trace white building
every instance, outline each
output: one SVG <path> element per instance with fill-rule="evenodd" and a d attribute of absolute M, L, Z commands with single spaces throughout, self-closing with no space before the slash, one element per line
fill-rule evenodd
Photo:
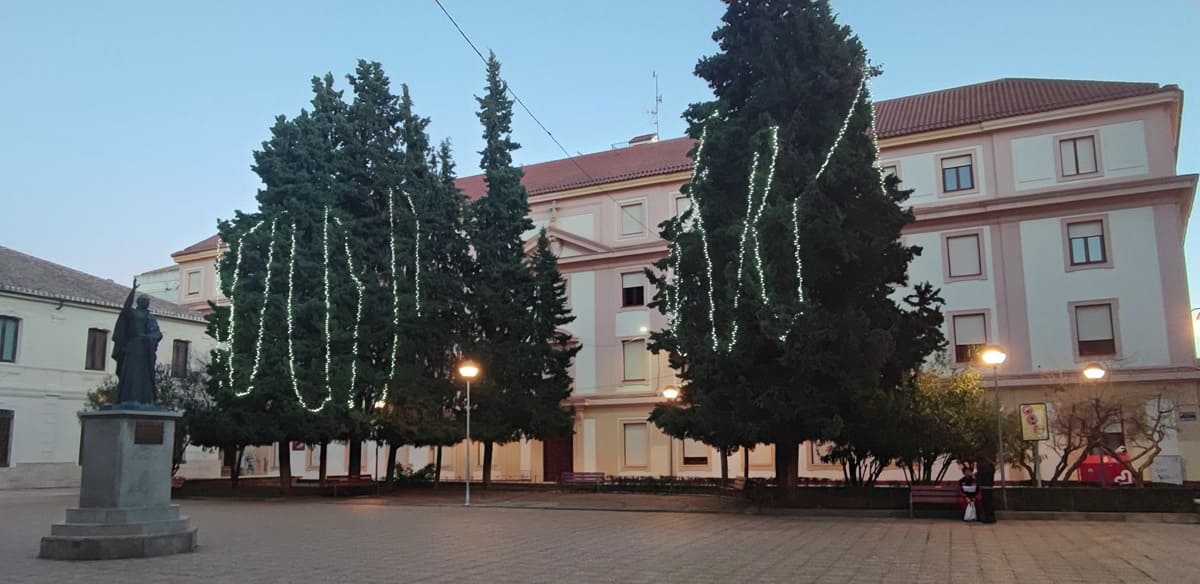
<path fill-rule="evenodd" d="M 86 394 L 115 372 L 110 333 L 130 288 L 0 246 L 0 489 L 72 486 L 78 485 L 80 434 L 77 413 L 85 407 Z M 205 333 L 206 324 L 201 316 L 153 298 L 150 305 L 164 335 L 158 349 L 158 363 L 194 367 L 211 351 L 212 341 Z"/>

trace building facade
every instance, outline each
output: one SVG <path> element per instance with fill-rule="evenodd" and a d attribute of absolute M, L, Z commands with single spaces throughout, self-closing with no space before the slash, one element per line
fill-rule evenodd
<path fill-rule="evenodd" d="M 77 486 L 79 479 L 80 428 L 77 413 L 85 408 L 86 394 L 116 372 L 112 358 L 111 332 L 129 288 L 0 246 L 0 489 Z M 198 367 L 213 347 L 205 332 L 206 322 L 198 315 L 157 299 L 150 302 L 164 336 L 158 347 L 158 364 L 169 364 L 177 371 Z"/>
<path fill-rule="evenodd" d="M 903 231 L 906 243 L 923 247 L 910 267 L 910 282 L 929 282 L 942 290 L 949 358 L 968 367 L 983 344 L 1001 344 L 1009 357 L 995 372 L 1003 407 L 1052 402 L 1063 390 L 1100 391 L 1099 386 L 1084 386 L 1079 372 L 1089 363 L 1100 363 L 1108 372 L 1102 391 L 1171 404 L 1173 419 L 1160 444 L 1163 462 L 1179 465 L 1163 475 L 1200 479 L 1200 370 L 1197 369 L 1182 244 L 1198 177 L 1176 173 L 1182 92 L 1176 87 L 1142 83 L 1007 79 L 877 102 L 880 166 L 913 191 L 909 200 L 917 220 Z M 688 200 L 679 193 L 690 176 L 692 139 L 631 139 L 628 147 L 524 167 L 534 230 L 545 228 L 559 259 L 575 321 L 566 327 L 581 347 L 572 367 L 574 387 L 570 403 L 577 410 L 574 437 L 496 447 L 494 477 L 513 480 L 555 480 L 561 471 L 603 472 L 610 475 L 719 475 L 719 454 L 702 444 L 671 439 L 646 420 L 664 387 L 680 383 L 664 358 L 646 352 L 647 334 L 666 325 L 663 315 L 645 306 L 654 295 L 641 271 L 667 252 L 656 225 L 684 210 Z M 206 302 L 216 283 L 212 268 L 221 244 L 214 237 L 173 255 L 180 266 L 181 289 Z M 731 457 L 730 469 L 750 468 L 750 475 L 765 476 L 773 473 L 774 450 L 767 444 Z M 802 476 L 841 478 L 841 468 L 821 461 L 819 444 L 805 444 L 798 463 Z M 445 450 L 444 473 L 447 478 L 463 477 L 464 447 Z M 487 192 L 482 175 L 459 178 L 458 187 L 472 199 Z M 432 449 L 404 449 L 400 461 L 419 467 L 432 461 Z M 293 453 L 293 469 L 306 468 L 312 449 Z M 472 476 L 480 476 L 481 451 L 472 453 Z M 1058 459 L 1044 448 L 1046 477 Z M 1106 429 L 1116 443 L 1123 443 L 1125 428 Z M 881 479 L 903 478 L 898 469 L 888 469 Z M 198 274 L 189 288 L 182 273 Z M 181 305 L 200 308 L 181 293 Z"/>

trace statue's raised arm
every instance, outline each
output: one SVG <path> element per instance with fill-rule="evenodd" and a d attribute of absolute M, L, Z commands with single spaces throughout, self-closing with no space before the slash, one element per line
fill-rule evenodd
<path fill-rule="evenodd" d="M 136 295 L 137 284 L 136 280 L 125 301 L 114 328 L 113 337 L 114 346 L 112 355 L 117 364 L 118 387 L 116 408 L 153 406 L 156 398 L 155 373 L 157 347 L 163 336 L 154 317 L 149 310 L 149 297 Z"/>

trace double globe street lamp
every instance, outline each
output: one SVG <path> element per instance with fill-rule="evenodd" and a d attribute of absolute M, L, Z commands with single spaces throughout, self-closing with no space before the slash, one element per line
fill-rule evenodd
<path fill-rule="evenodd" d="M 998 367 L 1005 362 L 1007 355 L 1003 348 L 997 345 L 992 345 L 985 348 L 979 357 L 983 362 L 993 367 L 993 388 L 995 408 L 997 420 L 998 453 L 997 460 L 997 466 L 999 467 L 1002 495 L 1005 509 L 1007 509 L 1006 475 L 1004 462 L 1003 423 L 1002 412 L 999 394 L 998 377 Z"/>

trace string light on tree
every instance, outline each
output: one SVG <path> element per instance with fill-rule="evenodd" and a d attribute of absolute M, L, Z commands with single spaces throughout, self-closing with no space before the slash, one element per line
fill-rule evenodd
<path fill-rule="evenodd" d="M 229 325 L 226 341 L 228 349 L 228 383 L 230 388 L 234 387 L 234 362 L 232 349 L 236 322 L 236 311 L 233 297 L 237 288 L 242 258 L 242 246 L 246 238 L 254 233 L 264 224 L 265 220 L 260 220 L 238 239 L 237 247 L 234 253 L 234 269 L 232 283 L 230 290 Z"/>
<path fill-rule="evenodd" d="M 354 394 L 357 378 L 359 332 L 363 309 L 364 286 L 355 269 L 351 252 L 348 235 L 339 217 L 334 216 L 334 221 L 342 231 L 344 247 L 348 269 L 352 280 L 357 290 L 357 301 L 355 321 L 352 331 L 351 368 L 351 373 L 348 394 L 347 405 L 354 408 Z"/>
<path fill-rule="evenodd" d="M 323 277 L 325 311 L 324 318 L 325 355 L 324 369 L 325 387 L 327 395 L 331 395 L 332 391 L 330 381 L 330 365 L 332 357 L 331 344 L 330 321 L 331 310 L 330 291 L 329 264 L 329 207 L 325 206 L 324 210 L 322 231 L 323 235 L 323 256 L 324 278 Z"/>
<path fill-rule="evenodd" d="M 394 193 L 389 189 L 388 196 L 388 205 L 390 236 L 390 267 L 392 282 L 393 306 L 393 317 L 392 322 L 394 333 L 390 357 L 389 377 L 394 378 L 396 374 L 398 349 L 400 340 L 400 313 L 398 287 L 398 277 L 395 223 Z M 385 401 L 387 398 L 387 384 L 385 384 L 383 393 Z"/>
<path fill-rule="evenodd" d="M 269 303 L 275 247 L 277 219 L 273 219 L 271 223 L 264 283 L 263 298 L 259 313 L 258 331 L 255 343 L 255 350 L 252 369 L 247 382 L 246 390 L 242 392 L 234 392 L 239 396 L 246 396 L 253 390 L 255 381 L 260 367 L 263 341 L 265 332 L 266 318 L 266 313 Z"/>
<path fill-rule="evenodd" d="M 419 217 L 410 194 L 406 191 L 402 191 L 406 198 L 409 208 L 413 215 L 415 224 L 415 250 L 414 273 L 415 295 L 415 306 L 416 314 L 419 318 L 422 314 L 421 295 L 421 225 Z"/>

